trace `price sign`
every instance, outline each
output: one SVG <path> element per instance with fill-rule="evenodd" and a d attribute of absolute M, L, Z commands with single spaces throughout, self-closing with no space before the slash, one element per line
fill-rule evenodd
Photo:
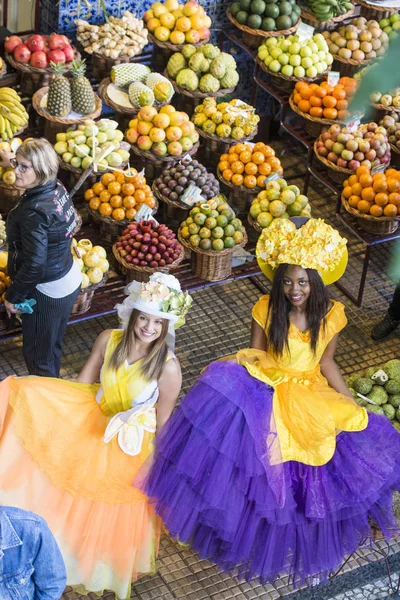
<path fill-rule="evenodd" d="M 273 181 L 280 179 L 280 176 L 278 172 L 276 172 L 266 178 L 265 180 L 265 184 L 266 184 Z"/>
<path fill-rule="evenodd" d="M 148 206 L 144 204 L 142 204 L 139 208 L 135 216 L 134 215 L 134 220 L 138 222 L 144 220 L 150 220 L 152 217 L 152 209 Z"/>
<path fill-rule="evenodd" d="M 334 86 L 338 84 L 340 77 L 340 72 L 336 71 L 330 71 L 328 74 L 327 81 L 330 86 Z"/>
<path fill-rule="evenodd" d="M 190 164 L 188 163 L 192 162 L 192 157 L 188 154 L 187 154 L 181 159 L 181 163 Z"/>
<path fill-rule="evenodd" d="M 347 119 L 345 121 L 345 125 L 347 130 L 351 133 L 357 130 L 360 124 L 361 119 L 363 115 L 363 113 L 355 113 Z"/>
<path fill-rule="evenodd" d="M 299 43 L 300 43 L 310 40 L 314 33 L 314 28 L 302 22 L 299 26 L 296 32 L 299 38 Z"/>
<path fill-rule="evenodd" d="M 180 200 L 189 206 L 192 206 L 203 199 L 201 195 L 202 191 L 201 189 L 193 184 L 192 184 L 188 186 L 188 187 L 184 192 Z"/>
<path fill-rule="evenodd" d="M 383 163 L 380 164 L 375 166 L 371 169 L 371 175 L 375 174 L 376 173 L 384 173 L 387 167 L 387 165 Z"/>

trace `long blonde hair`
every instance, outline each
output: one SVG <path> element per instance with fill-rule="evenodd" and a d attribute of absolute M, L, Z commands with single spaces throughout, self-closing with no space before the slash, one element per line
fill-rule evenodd
<path fill-rule="evenodd" d="M 160 377 L 166 361 L 168 350 L 166 342 L 166 338 L 168 331 L 168 320 L 162 318 L 162 327 L 160 336 L 153 342 L 150 345 L 148 354 L 142 360 L 141 369 L 142 373 L 146 380 L 151 381 Z M 141 312 L 137 309 L 133 309 L 129 319 L 128 325 L 123 334 L 120 341 L 110 357 L 109 366 L 111 369 L 116 370 L 125 363 L 131 352 L 136 338 L 134 328 Z"/>

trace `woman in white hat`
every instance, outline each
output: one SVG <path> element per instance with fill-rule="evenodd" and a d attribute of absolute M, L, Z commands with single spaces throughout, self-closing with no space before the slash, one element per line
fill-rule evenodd
<path fill-rule="evenodd" d="M 183 322 L 191 303 L 191 297 L 181 292 L 178 280 L 173 276 L 156 273 L 147 284 L 133 283 L 128 287 L 129 295 L 117 309 L 124 328 L 104 331 L 97 339 L 90 357 L 76 382 L 40 377 L 19 378 L 9 377 L 0 384 L 0 420 L 3 426 L 0 438 L 0 503 L 32 511 L 45 518 L 60 547 L 67 568 L 67 583 L 92 591 L 113 590 L 118 598 L 130 598 L 131 584 L 142 574 L 154 572 L 161 524 L 146 496 L 132 484 L 137 474 L 152 452 L 155 434 L 170 417 L 181 386 L 180 364 L 168 346 L 168 336 L 173 337 L 174 328 Z"/>

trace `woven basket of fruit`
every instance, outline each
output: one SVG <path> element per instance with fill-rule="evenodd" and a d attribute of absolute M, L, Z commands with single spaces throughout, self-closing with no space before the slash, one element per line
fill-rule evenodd
<path fill-rule="evenodd" d="M 173 44 L 168 41 L 164 41 L 158 40 L 149 30 L 148 36 L 149 42 L 161 49 L 168 50 L 170 54 L 177 52 L 181 52 L 185 45 L 185 43 L 181 44 Z M 210 35 L 205 39 L 203 39 L 195 43 L 190 44 L 196 48 L 198 48 L 208 43 L 209 43 Z"/>
<path fill-rule="evenodd" d="M 180 161 L 183 157 L 182 153 L 175 155 L 167 154 L 163 156 L 156 156 L 153 152 L 139 149 L 136 144 L 132 144 L 131 147 L 133 152 L 142 159 L 143 163 L 148 161 L 155 165 L 165 167 L 174 164 L 178 161 Z M 184 153 L 194 157 L 199 147 L 199 142 L 196 142 L 191 149 Z"/>
<path fill-rule="evenodd" d="M 316 140 L 314 144 L 314 152 L 318 160 L 328 168 L 330 172 L 330 178 L 339 183 L 343 183 L 353 171 L 349 169 L 341 167 L 324 157 L 319 154 L 317 144 L 318 140 Z"/>
<path fill-rule="evenodd" d="M 394 7 L 380 6 L 375 4 L 371 5 L 370 3 L 363 0 L 357 0 L 357 4 L 361 6 L 361 10 L 360 12 L 361 16 L 368 19 L 377 20 L 388 18 L 392 15 L 400 10 L 400 1 L 398 6 Z"/>
<path fill-rule="evenodd" d="M 71 248 L 71 252 L 74 260 L 79 262 L 82 276 L 82 287 L 72 309 L 72 314 L 76 315 L 86 313 L 90 308 L 95 291 L 100 287 L 105 284 L 108 278 L 109 264 L 107 257 L 106 250 L 101 246 L 93 246 L 92 242 L 88 239 L 82 239 L 78 241 L 73 237 Z"/>
<path fill-rule="evenodd" d="M 14 69 L 21 73 L 20 89 L 22 94 L 32 95 L 35 91 L 48 84 L 51 73 L 50 62 L 59 63 L 63 63 L 66 71 L 71 67 L 72 61 L 80 59 L 80 55 L 76 48 L 72 45 L 66 36 L 54 33 L 49 36 L 43 36 L 38 34 L 22 36 L 22 37 L 11 35 L 5 43 L 5 58 Z"/>
<path fill-rule="evenodd" d="M 51 114 L 48 109 L 48 101 L 49 87 L 44 87 L 35 92 L 32 98 L 32 104 L 37 113 L 47 120 L 60 125 L 77 125 L 88 119 L 94 119 L 100 116 L 102 109 L 102 104 L 101 100 L 97 94 L 94 94 L 95 103 L 93 112 L 78 115 L 80 114 L 74 112 L 74 116 L 69 114 L 64 117 Z"/>
<path fill-rule="evenodd" d="M 99 283 L 90 285 L 81 291 L 78 296 L 75 302 L 71 311 L 71 315 L 77 315 L 86 313 L 91 307 L 92 301 L 96 290 L 103 286 L 106 282 L 108 278 L 108 274 L 105 274 L 102 281 Z"/>
<path fill-rule="evenodd" d="M 400 217 L 390 217 L 382 215 L 383 216 L 376 217 L 370 214 L 366 214 L 357 209 L 351 207 L 347 199 L 342 194 L 341 200 L 344 207 L 348 213 L 356 217 L 359 224 L 364 230 L 374 234 L 390 234 L 395 232 L 398 228 Z"/>
<path fill-rule="evenodd" d="M 239 23 L 233 15 L 229 7 L 227 10 L 227 17 L 233 24 L 236 27 L 243 32 L 243 41 L 249 46 L 253 48 L 258 47 L 259 45 L 265 37 L 272 37 L 287 36 L 296 32 L 301 22 L 300 16 L 295 24 L 287 29 L 274 31 L 270 30 L 270 31 L 248 27 L 247 25 Z"/>
<path fill-rule="evenodd" d="M 169 78 L 167 71 L 164 71 L 164 76 L 168 78 L 171 82 L 173 86 L 176 93 L 186 96 L 193 99 L 202 99 L 210 97 L 217 98 L 225 96 L 230 94 L 234 91 L 235 87 L 224 89 L 220 89 L 214 92 L 203 92 L 199 90 L 190 91 L 181 87 L 173 80 Z"/>
<path fill-rule="evenodd" d="M 320 31 L 330 31 L 334 29 L 340 23 L 352 17 L 355 9 L 354 6 L 342 14 L 333 17 L 328 19 L 324 19 L 322 12 L 319 16 L 322 18 L 318 18 L 316 14 L 313 13 L 310 7 L 302 6 L 301 15 L 302 21 L 316 28 Z M 326 4 L 323 0 L 318 3 L 324 8 L 322 9 L 325 10 Z"/>
<path fill-rule="evenodd" d="M 309 113 L 301 111 L 298 106 L 293 99 L 293 93 L 289 98 L 289 104 L 292 110 L 300 116 L 306 120 L 305 126 L 305 130 L 311 135 L 319 136 L 321 132 L 323 126 L 329 126 L 334 123 L 338 123 L 343 124 L 344 122 L 333 119 L 329 119 L 318 117 L 311 116 Z"/>
<path fill-rule="evenodd" d="M 128 284 L 132 280 L 141 281 L 148 281 L 152 273 L 160 269 L 168 271 L 176 269 L 184 258 L 185 254 L 184 248 L 178 242 L 175 233 L 165 225 L 152 221 L 141 221 L 132 223 L 124 230 L 112 248 L 114 256 L 120 271 L 126 276 Z"/>
<path fill-rule="evenodd" d="M 110 77 L 103 79 L 98 88 L 98 94 L 103 102 L 110 108 L 112 108 L 115 112 L 119 113 L 133 117 L 137 115 L 140 110 L 140 107 L 134 106 L 128 101 L 124 104 L 120 104 L 112 99 L 109 95 L 108 92 L 109 87 L 112 83 Z M 154 105 L 156 108 L 160 108 L 166 105 L 170 101 L 160 102 L 155 101 Z"/>
<path fill-rule="evenodd" d="M 330 67 L 326 70 L 320 73 L 315 77 L 312 78 L 308 77 L 302 77 L 288 76 L 282 73 L 281 71 L 275 72 L 269 69 L 261 59 L 257 55 L 255 58 L 256 62 L 264 72 L 273 77 L 277 77 L 278 78 L 294 84 L 299 81 L 312 83 L 322 79 L 325 79 L 330 69 Z"/>
<path fill-rule="evenodd" d="M 282 178 L 277 180 L 269 182 L 266 189 L 259 193 L 252 203 L 249 210 L 248 219 L 249 224 L 258 232 L 265 228 L 270 226 L 274 219 L 279 218 L 304 217 L 311 217 L 311 208 L 308 197 L 300 193 L 300 189 L 295 185 L 289 185 L 285 179 Z"/>
<path fill-rule="evenodd" d="M 371 102 L 371 106 L 380 111 L 388 112 L 391 113 L 395 112 L 396 113 L 400 113 L 400 106 L 388 105 L 383 104 L 379 103 Z"/>
<path fill-rule="evenodd" d="M 12 210 L 19 200 L 22 195 L 24 191 L 14 185 L 8 185 L 1 181 L 0 182 L 0 212 L 6 215 Z"/>

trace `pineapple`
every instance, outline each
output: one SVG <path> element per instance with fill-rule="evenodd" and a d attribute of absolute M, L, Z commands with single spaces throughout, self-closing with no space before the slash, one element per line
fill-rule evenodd
<path fill-rule="evenodd" d="M 85 60 L 80 61 L 73 61 L 71 65 L 71 73 L 73 78 L 71 82 L 71 93 L 72 109 L 76 112 L 82 114 L 87 114 L 92 113 L 95 109 L 95 96 L 91 85 L 89 81 L 84 75 L 86 70 Z"/>
<path fill-rule="evenodd" d="M 54 77 L 51 82 L 49 88 L 47 100 L 47 109 L 50 114 L 54 116 L 65 117 L 71 112 L 71 94 L 69 80 L 63 75 L 64 71 L 64 65 L 60 62 L 56 64 L 51 61 L 50 66 Z"/>

